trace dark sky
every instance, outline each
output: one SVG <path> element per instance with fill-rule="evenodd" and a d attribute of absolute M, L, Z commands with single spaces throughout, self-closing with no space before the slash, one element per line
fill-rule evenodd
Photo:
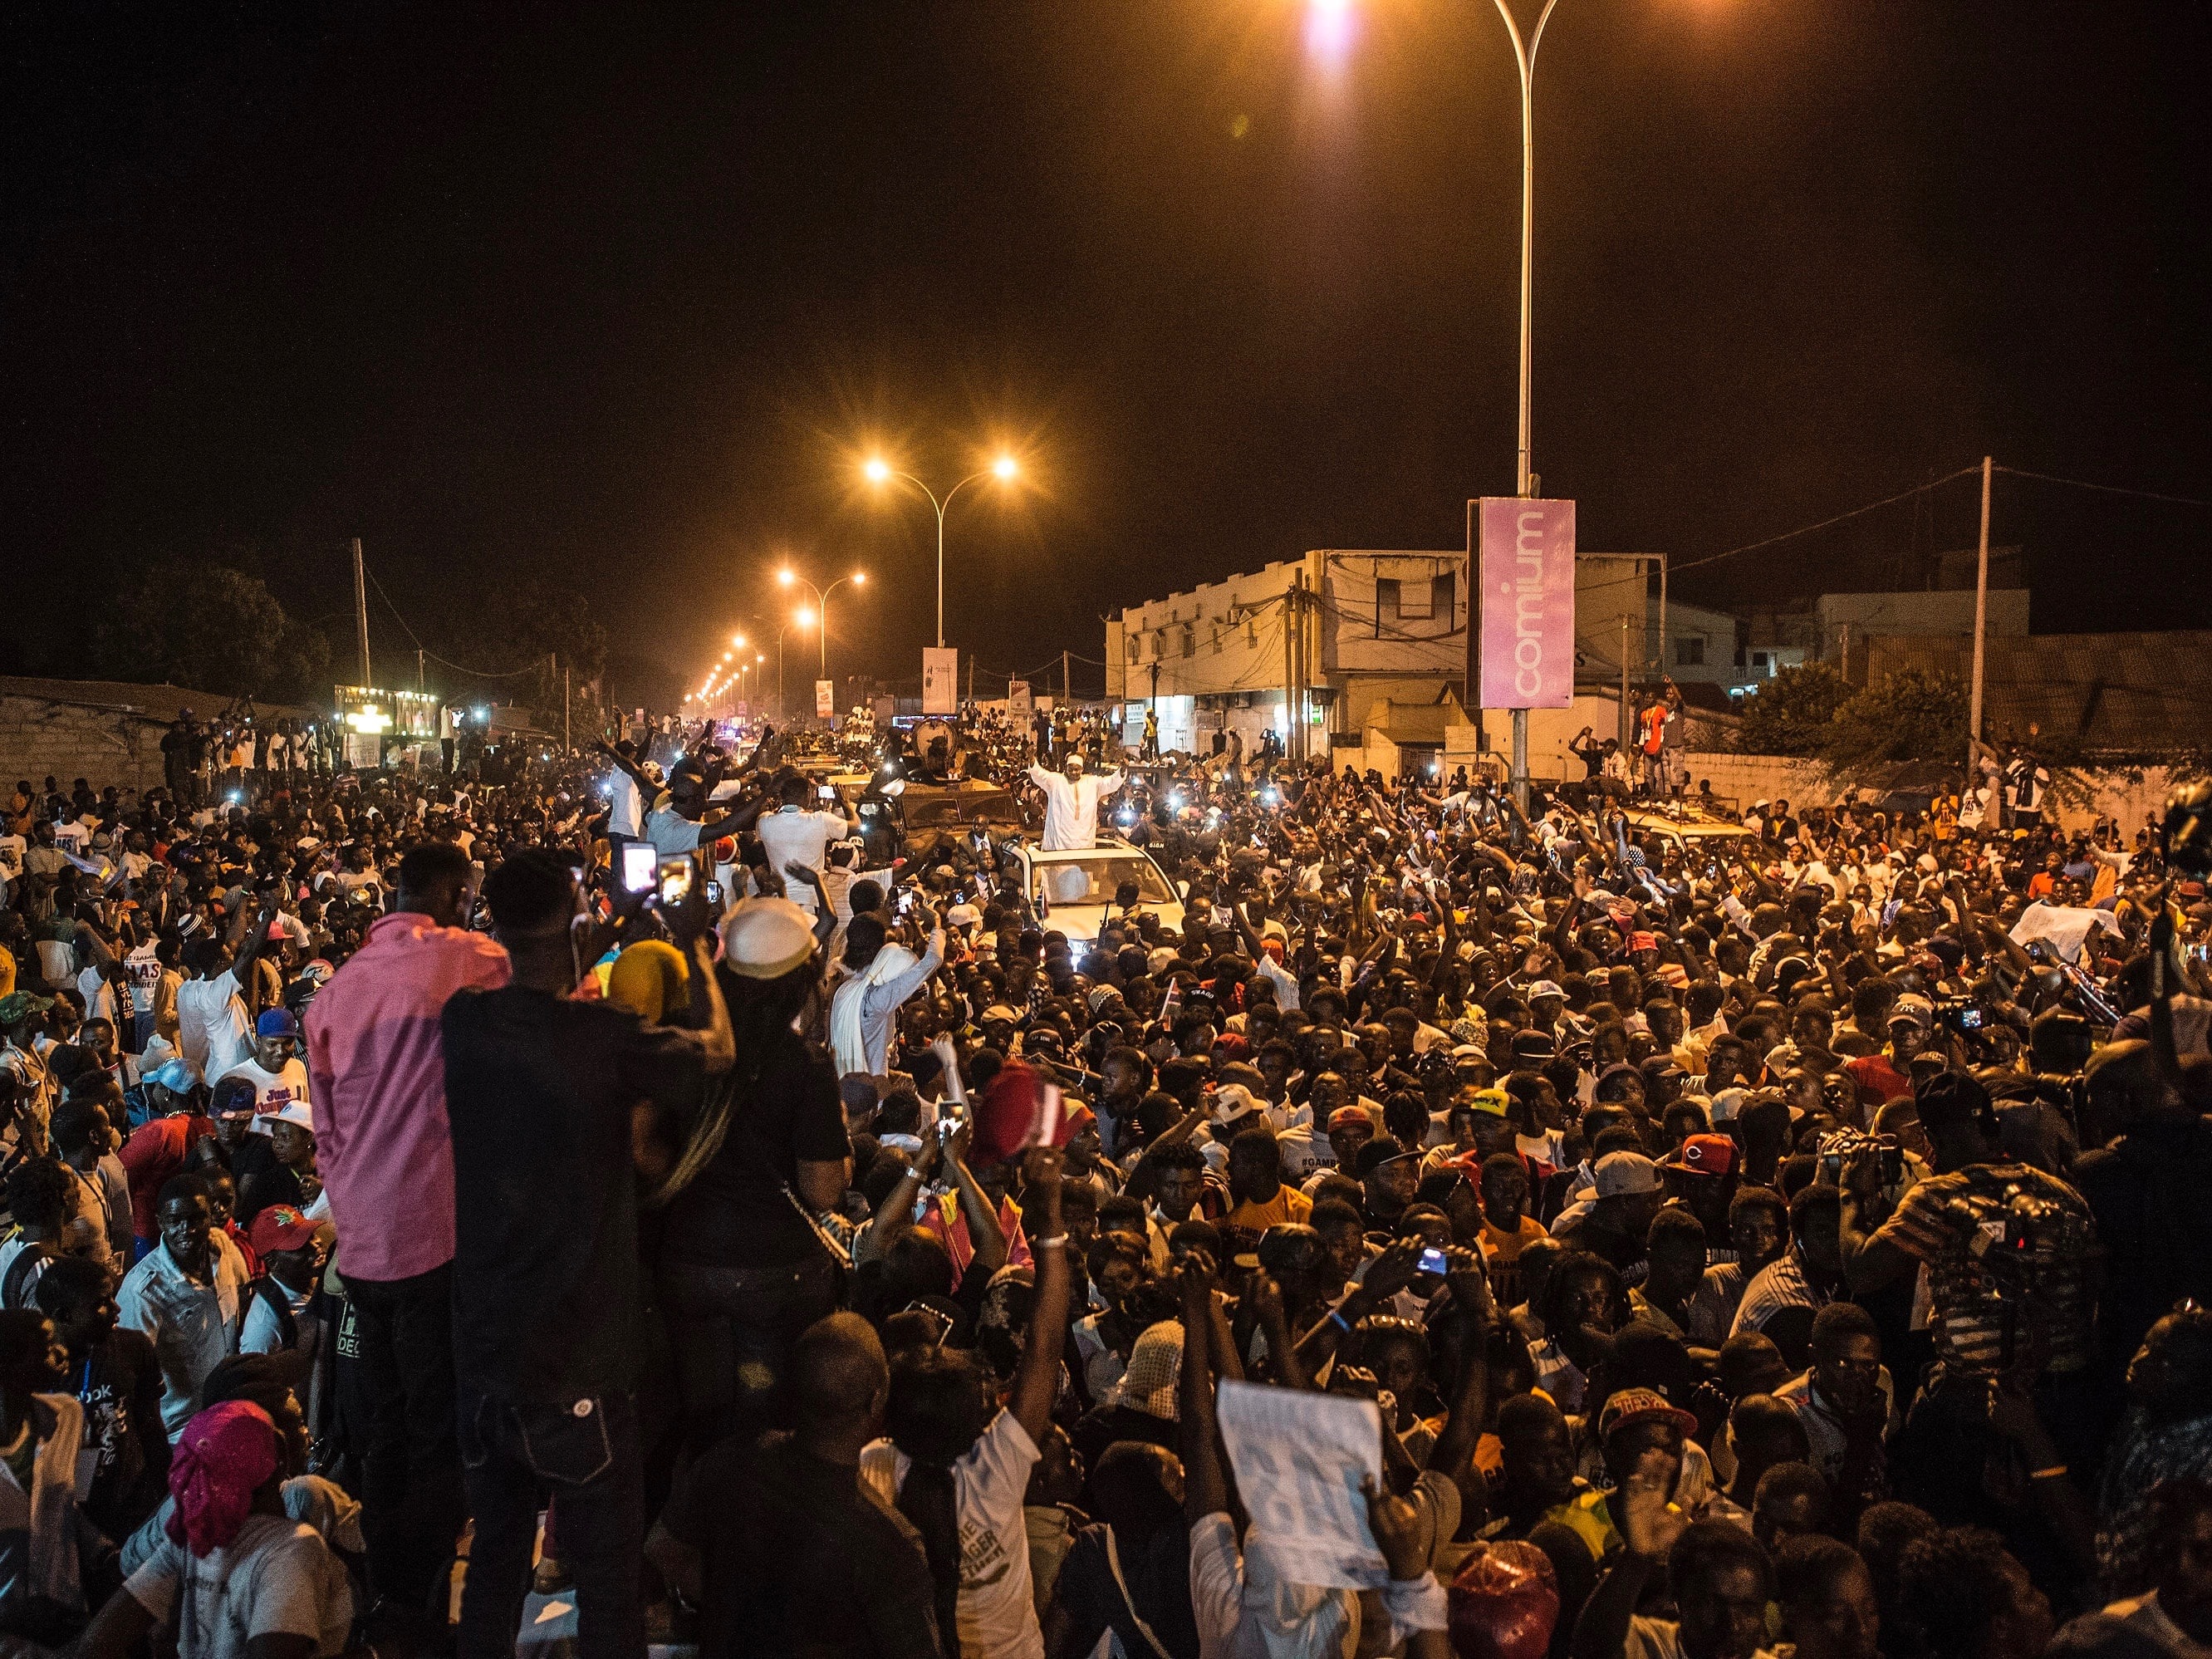
<path fill-rule="evenodd" d="M 1467 495 L 1512 490 L 1519 108 L 1504 29 L 1484 0 L 1364 0 L 1353 51 L 1333 76 L 1311 56 L 1292 0 L 945 0 L 933 5 L 631 5 L 53 0 L 0 23 L 0 561 L 73 606 L 120 557 L 249 545 L 298 615 L 344 611 L 350 534 L 433 644 L 447 635 L 441 585 L 520 570 L 591 591 L 611 633 L 692 672 L 719 635 L 777 610 L 764 574 L 787 549 L 807 568 L 874 573 L 836 630 L 903 673 L 930 630 L 933 520 L 921 501 L 872 501 L 853 470 L 870 441 L 933 480 L 958 477 L 1003 439 L 1020 447 L 1036 481 L 1012 499 L 965 491 L 951 518 L 951 635 L 1001 672 L 1099 648 L 1102 611 L 1317 546 L 1459 546 Z M 1578 497 L 1583 545 L 1698 557 L 1820 518 L 1976 461 L 2209 496 L 2206 11 L 2179 3 L 1870 4 L 1856 0 L 1561 0 L 1539 62 L 1535 454 L 1547 493 Z M 2212 554 L 2212 514 L 2002 480 L 1996 539 L 2027 546 L 2040 630 L 2212 623 L 2212 605 L 2174 581 Z M 1686 595 L 1726 605 L 1855 586 L 1973 536 L 1971 485 L 1684 580 Z"/>

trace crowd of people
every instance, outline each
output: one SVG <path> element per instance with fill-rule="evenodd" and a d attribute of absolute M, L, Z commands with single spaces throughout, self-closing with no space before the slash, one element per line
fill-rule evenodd
<path fill-rule="evenodd" d="M 2033 1659 L 2045 1653 L 2202 1658 L 2212 1644 L 2212 984 L 2205 981 L 2209 809 L 2073 833 L 2049 809 L 1995 820 L 1762 802 L 1725 836 L 1626 817 L 1603 787 L 1541 788 L 1525 808 L 1480 779 L 1360 776 L 1237 750 L 1162 760 L 1101 720 L 1024 728 L 955 720 L 869 735 L 869 787 L 850 796 L 778 734 L 679 726 L 530 769 L 511 781 L 264 769 L 252 797 L 17 783 L 0 823 L 0 1646 L 121 1659 L 155 1639 L 192 1659 L 325 1659 L 357 1645 L 490 1659 L 561 1613 L 590 1659 L 676 1641 L 707 1653 L 1238 1659 L 1405 1653 L 1427 1659 Z M 877 832 L 902 778 L 968 774 L 1031 803 L 1031 829 L 941 836 L 909 860 Z M 1052 851 L 1117 847 L 1168 880 L 1126 884 L 1084 937 L 1038 902 L 1015 836 Z"/>

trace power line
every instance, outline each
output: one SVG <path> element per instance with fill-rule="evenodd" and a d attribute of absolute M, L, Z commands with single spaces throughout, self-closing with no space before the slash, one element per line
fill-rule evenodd
<path fill-rule="evenodd" d="M 1749 551 L 1765 548 L 1834 526 L 1875 510 L 1911 498 L 1948 483 L 1980 472 L 1979 466 L 1964 467 L 1953 473 L 1815 523 L 1698 559 L 1671 564 L 1670 574 L 1675 575 Z"/>
<path fill-rule="evenodd" d="M 463 674 L 479 678 L 515 678 L 537 672 L 538 665 L 533 664 L 512 671 L 482 671 L 455 663 L 425 647 L 384 589 L 372 569 L 364 562 L 362 568 L 371 584 L 421 653 L 428 659 Z"/>
<path fill-rule="evenodd" d="M 1996 465 L 1993 471 L 2019 477 L 2105 493 L 2125 495 L 2171 504 L 2212 508 L 2212 500 L 2189 497 L 2069 478 L 2003 465 Z"/>

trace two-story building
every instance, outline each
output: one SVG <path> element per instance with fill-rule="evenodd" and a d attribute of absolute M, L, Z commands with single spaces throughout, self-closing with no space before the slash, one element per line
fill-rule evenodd
<path fill-rule="evenodd" d="M 1272 731 L 1292 755 L 1318 756 L 1332 750 L 1437 751 L 1464 745 L 1471 726 L 1459 702 L 1467 676 L 1468 628 L 1464 550 L 1319 550 L 1128 608 L 1106 621 L 1107 696 L 1120 708 L 1127 742 L 1138 742 L 1147 708 L 1158 714 L 1162 750 L 1210 751 L 1217 733 L 1239 732 L 1249 754 Z M 1582 555 L 1577 563 L 1577 683 L 1592 690 L 1572 710 L 1542 711 L 1543 738 L 1532 739 L 1532 763 L 1542 775 L 1565 775 L 1549 763 L 1576 729 L 1590 723 L 1603 736 L 1614 731 L 1624 641 L 1639 656 L 1648 631 L 1647 562 L 1630 556 Z M 1492 748 L 1504 748 L 1508 717 L 1500 710 L 1486 722 Z M 1642 683 L 1647 664 L 1632 659 L 1631 678 Z"/>

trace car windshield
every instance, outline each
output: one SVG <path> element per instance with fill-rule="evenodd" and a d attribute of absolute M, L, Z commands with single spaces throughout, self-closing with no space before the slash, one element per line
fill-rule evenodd
<path fill-rule="evenodd" d="M 1134 885 L 1139 902 L 1157 904 L 1173 902 L 1175 896 L 1155 866 L 1145 858 L 1127 854 L 1099 854 L 1037 864 L 1032 871 L 1033 891 L 1054 905 L 1110 905 L 1123 883 Z"/>

